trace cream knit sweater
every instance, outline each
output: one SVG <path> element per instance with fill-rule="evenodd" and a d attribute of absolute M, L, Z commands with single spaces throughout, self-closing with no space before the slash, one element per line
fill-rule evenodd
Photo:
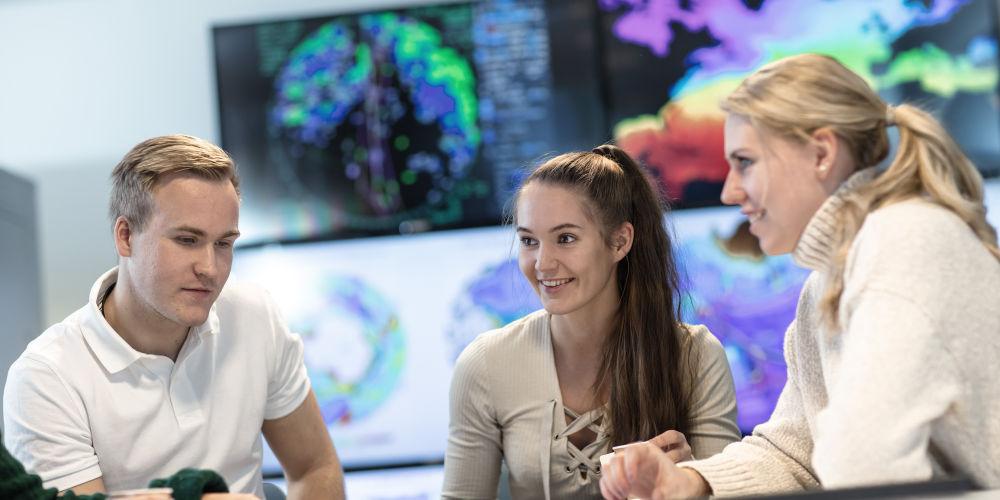
<path fill-rule="evenodd" d="M 1000 488 L 1000 265 L 955 213 L 920 198 L 885 206 L 868 215 L 849 252 L 839 313 L 840 331 L 826 331 L 817 308 L 825 288 L 821 272 L 811 274 L 802 292 L 796 316 L 786 333 L 785 350 L 789 378 L 769 421 L 757 427 L 752 435 L 728 446 L 719 456 L 683 464 L 700 472 L 718 496 L 758 494 L 818 487 L 833 488 L 868 484 L 925 480 L 951 473 L 966 475 L 984 487 Z M 826 201 L 808 225 L 794 253 L 797 262 L 814 270 L 823 269 L 831 256 L 830 236 L 835 229 L 834 213 L 843 203 L 843 194 L 872 179 L 874 171 L 857 173 Z"/>
<path fill-rule="evenodd" d="M 452 381 L 450 397 L 451 416 L 442 497 L 446 499 L 495 499 L 502 460 L 508 466 L 510 492 L 514 499 L 600 498 L 600 455 L 609 452 L 610 444 L 606 418 L 592 428 L 598 438 L 580 451 L 566 438 L 575 432 L 567 422 L 555 365 L 549 326 L 550 313 L 540 310 L 497 330 L 482 334 L 467 347 L 458 359 Z M 723 346 L 703 325 L 689 325 L 684 329 L 696 360 L 692 391 L 688 439 L 694 457 L 712 456 L 739 438 L 734 385 Z M 603 409 L 596 409 L 589 415 L 596 419 L 603 415 Z"/>

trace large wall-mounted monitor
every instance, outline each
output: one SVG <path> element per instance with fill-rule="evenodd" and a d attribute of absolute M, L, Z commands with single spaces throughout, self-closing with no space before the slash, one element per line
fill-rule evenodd
<path fill-rule="evenodd" d="M 998 113 L 996 7 L 994 0 L 939 0 L 930 2 L 894 0 L 735 0 L 679 2 L 675 0 L 597 0 L 600 10 L 600 57 L 603 67 L 608 116 L 616 141 L 652 169 L 677 207 L 716 206 L 727 169 L 723 153 L 723 117 L 717 105 L 747 75 L 767 63 L 792 54 L 814 52 L 832 55 L 863 77 L 891 103 L 912 102 L 934 112 L 986 177 L 1000 175 L 1000 117 Z"/>
<path fill-rule="evenodd" d="M 302 336 L 305 346 L 305 363 L 324 418 L 345 467 L 356 468 L 441 461 L 446 446 L 448 418 L 448 391 L 452 366 L 460 351 L 476 335 L 509 322 L 539 308 L 539 302 L 514 263 L 513 232 L 507 227 L 490 227 L 410 235 L 237 249 L 232 279 L 256 283 L 268 289 L 278 303 L 291 329 Z M 272 454 L 266 453 L 265 470 L 281 471 Z"/>
<path fill-rule="evenodd" d="M 542 0 L 485 0 L 217 27 L 213 29 L 222 144 L 240 166 L 244 183 L 243 243 L 347 238 L 499 224 L 503 207 L 525 166 L 547 153 L 589 146 L 605 141 L 593 48 L 592 28 L 585 21 L 575 34 L 556 35 L 559 26 L 573 26 L 579 18 L 592 19 L 593 5 L 555 5 L 548 9 Z"/>

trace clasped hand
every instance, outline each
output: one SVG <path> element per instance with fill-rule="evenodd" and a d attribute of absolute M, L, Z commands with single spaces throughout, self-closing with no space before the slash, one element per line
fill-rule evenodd
<path fill-rule="evenodd" d="M 623 500 L 629 498 L 640 498 L 654 500 L 673 498 L 689 498 L 709 494 L 708 486 L 698 473 L 690 469 L 677 468 L 676 463 L 693 459 L 691 449 L 682 433 L 671 430 L 659 435 L 648 441 L 633 445 L 616 452 L 613 458 L 604 468 L 600 484 L 602 495 L 608 500 Z"/>

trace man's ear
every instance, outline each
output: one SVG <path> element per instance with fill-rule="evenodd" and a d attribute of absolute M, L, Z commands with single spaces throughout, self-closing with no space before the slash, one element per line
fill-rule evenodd
<path fill-rule="evenodd" d="M 631 223 L 626 221 L 613 233 L 611 240 L 615 261 L 619 261 L 627 255 L 631 248 L 634 238 L 634 227 Z"/>
<path fill-rule="evenodd" d="M 132 227 L 127 219 L 123 216 L 118 216 L 115 222 L 113 230 L 113 235 L 117 253 L 122 257 L 130 257 L 132 252 L 132 245 L 133 243 L 131 239 L 133 235 Z"/>
<path fill-rule="evenodd" d="M 816 174 L 820 180 L 824 180 L 832 174 L 833 167 L 835 166 L 840 144 L 837 135 L 829 127 L 823 127 L 818 129 L 811 134 L 812 142 L 815 149 L 815 159 L 813 167 Z"/>

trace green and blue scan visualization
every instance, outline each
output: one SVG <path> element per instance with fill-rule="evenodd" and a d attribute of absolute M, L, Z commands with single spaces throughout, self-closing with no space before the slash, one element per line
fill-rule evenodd
<path fill-rule="evenodd" d="M 503 206 L 526 164 L 555 148 L 564 148 L 568 131 L 581 130 L 581 116 L 595 116 L 594 99 L 555 100 L 545 0 L 490 0 L 214 28 L 222 143 L 241 169 L 245 202 L 241 215 L 242 244 L 349 238 L 498 224 Z M 577 67 L 578 50 L 573 57 L 561 59 L 564 66 Z M 569 142 L 586 141 L 589 148 L 598 138 L 573 136 Z"/>
<path fill-rule="evenodd" d="M 355 20 L 336 20 L 323 24 L 294 48 L 275 80 L 275 100 L 268 119 L 272 132 L 283 139 L 293 158 L 305 159 L 310 151 L 330 151 L 342 171 L 331 177 L 349 179 L 355 193 L 349 213 L 366 213 L 377 217 L 398 213 L 414 206 L 414 200 L 404 200 L 405 190 L 416 190 L 416 202 L 443 206 L 458 188 L 478 190 L 481 196 L 488 194 L 489 185 L 484 181 L 467 183 L 480 142 L 477 115 L 476 80 L 470 63 L 460 52 L 443 44 L 440 31 L 422 20 L 394 13 L 364 14 Z M 429 134 L 436 139 L 421 147 Z"/>
<path fill-rule="evenodd" d="M 500 208 L 495 202 L 493 174 L 482 161 L 479 86 L 473 58 L 473 8 L 468 4 L 442 6 L 271 23 L 216 29 L 216 42 L 224 143 L 242 170 L 247 204 L 241 224 L 247 228 L 248 241 L 294 240 L 364 236 L 496 223 Z"/>
<path fill-rule="evenodd" d="M 727 169 L 723 152 L 722 135 L 723 117 L 717 103 L 757 67 L 789 55 L 808 52 L 830 54 L 862 76 L 890 102 L 912 101 L 935 112 L 986 176 L 1000 174 L 1000 130 L 997 118 L 997 47 L 994 22 L 997 16 L 991 0 L 878 0 L 874 1 L 834 0 L 597 0 L 602 14 L 608 109 L 614 137 L 625 149 L 651 167 L 677 205 L 690 207 L 716 204 Z"/>

